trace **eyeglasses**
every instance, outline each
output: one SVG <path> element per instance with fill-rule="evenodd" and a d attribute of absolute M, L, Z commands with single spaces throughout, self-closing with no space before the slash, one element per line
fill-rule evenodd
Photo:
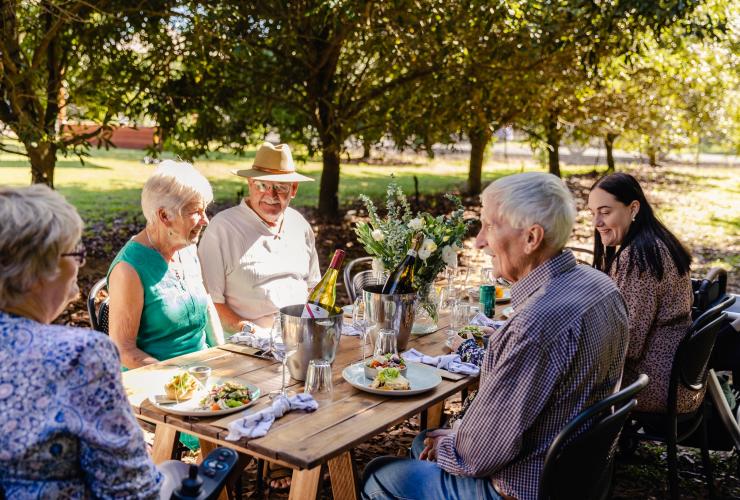
<path fill-rule="evenodd" d="M 86 261 L 86 249 L 82 244 L 78 244 L 76 248 L 75 252 L 63 253 L 60 257 L 73 257 L 78 263 L 80 267 L 85 265 Z"/>
<path fill-rule="evenodd" d="M 260 193 L 264 193 L 271 190 L 281 195 L 285 195 L 289 193 L 292 187 L 291 183 L 267 183 L 256 179 L 253 183 L 256 188 Z"/>

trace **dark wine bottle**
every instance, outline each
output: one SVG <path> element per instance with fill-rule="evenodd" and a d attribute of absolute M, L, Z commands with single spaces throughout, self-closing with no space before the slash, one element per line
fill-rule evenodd
<path fill-rule="evenodd" d="M 413 237 L 411 246 L 406 256 L 393 271 L 385 283 L 382 290 L 382 294 L 401 294 L 412 293 L 415 291 L 413 285 L 415 268 L 419 249 L 423 240 L 423 233 L 418 233 Z"/>

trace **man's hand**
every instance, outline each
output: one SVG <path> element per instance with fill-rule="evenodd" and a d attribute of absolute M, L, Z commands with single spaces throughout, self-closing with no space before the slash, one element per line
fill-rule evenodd
<path fill-rule="evenodd" d="M 455 432 L 451 429 L 437 429 L 427 432 L 424 442 L 425 447 L 418 458 L 421 460 L 436 461 L 436 452 L 438 439 L 446 435 Z"/>

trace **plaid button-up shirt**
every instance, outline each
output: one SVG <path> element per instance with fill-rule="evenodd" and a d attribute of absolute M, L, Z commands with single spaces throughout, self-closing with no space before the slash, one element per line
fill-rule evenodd
<path fill-rule="evenodd" d="M 491 339 L 483 361 L 478 394 L 464 416 L 457 431 L 438 439 L 437 462 L 445 470 L 454 474 L 478 477 L 490 477 L 500 492 L 524 500 L 536 499 L 546 450 L 560 430 L 581 411 L 618 390 L 628 341 L 628 319 L 625 304 L 613 281 L 604 273 L 583 265 L 577 265 L 571 251 L 565 251 L 536 268 L 512 287 L 513 316 Z"/>

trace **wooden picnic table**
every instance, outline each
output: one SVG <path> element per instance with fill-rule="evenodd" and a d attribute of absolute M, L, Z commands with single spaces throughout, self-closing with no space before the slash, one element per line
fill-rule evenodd
<path fill-rule="evenodd" d="M 247 411 L 257 411 L 271 404 L 266 394 L 281 387 L 281 363 L 245 354 L 251 348 L 230 344 L 178 357 L 153 365 L 124 372 L 123 381 L 131 404 L 138 418 L 156 424 L 153 454 L 154 462 L 158 463 L 171 457 L 177 430 L 199 437 L 204 453 L 217 446 L 225 446 L 244 454 L 278 463 L 293 469 L 290 499 L 316 498 L 320 485 L 322 463 L 328 464 L 334 499 L 358 499 L 358 477 L 352 465 L 351 449 L 400 422 L 425 410 L 427 427 L 439 426 L 445 399 L 475 383 L 477 379 L 439 370 L 443 382 L 432 390 L 416 396 L 386 397 L 358 390 L 345 381 L 341 374 L 344 368 L 360 359 L 360 337 L 342 336 L 333 367 L 333 399 L 329 402 L 323 402 L 318 410 L 312 413 L 293 411 L 276 420 L 266 437 L 250 440 L 226 441 L 227 425 L 245 414 L 240 412 L 219 418 L 199 418 L 175 416 L 162 412 L 148 401 L 148 396 L 158 390 L 175 367 L 205 365 L 212 368 L 212 377 L 222 377 L 257 385 L 263 392 L 258 402 Z M 444 315 L 440 320 L 438 330 L 428 335 L 411 337 L 408 345 L 430 355 L 445 354 L 447 319 Z M 302 391 L 302 383 L 286 377 L 293 390 Z"/>

